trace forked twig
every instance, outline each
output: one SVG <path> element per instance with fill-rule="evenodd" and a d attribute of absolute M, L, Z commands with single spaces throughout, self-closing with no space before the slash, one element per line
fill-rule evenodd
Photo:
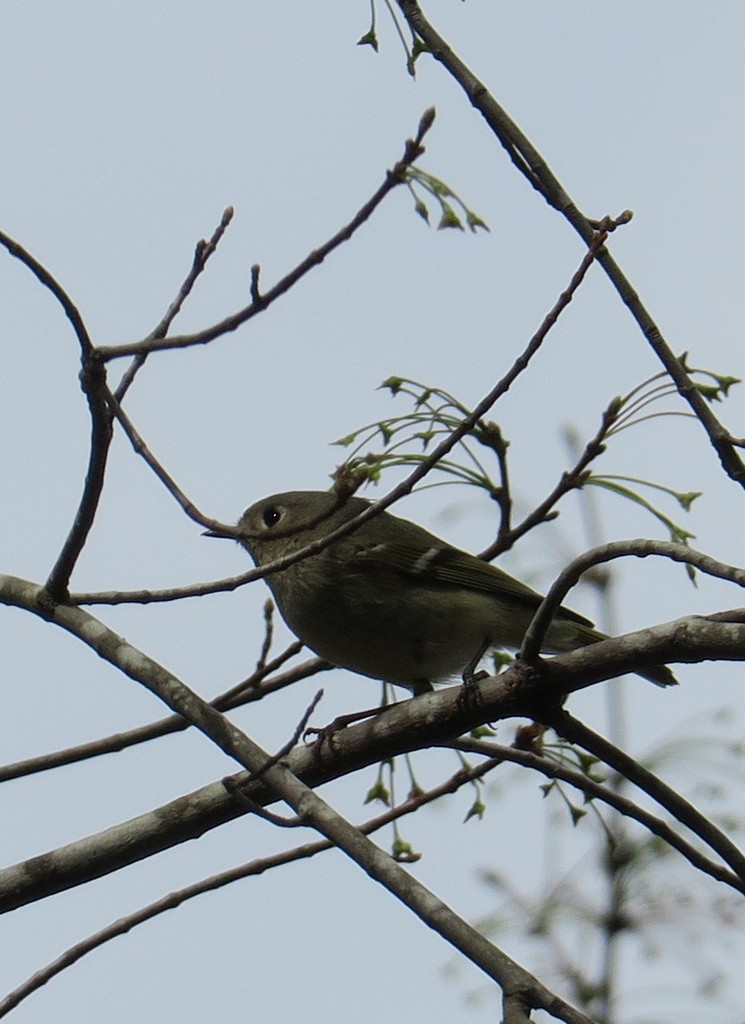
<path fill-rule="evenodd" d="M 313 251 L 281 280 L 260 295 L 258 288 L 259 265 L 253 265 L 251 272 L 252 304 L 196 334 L 158 338 L 147 338 L 142 341 L 114 346 L 99 346 L 96 350 L 98 357 L 104 361 L 122 357 L 205 344 L 235 330 L 266 308 L 287 291 L 312 269 L 321 264 L 327 256 L 350 238 L 368 219 L 389 193 L 404 181 L 407 167 L 424 152 L 422 141 L 434 121 L 435 109 L 430 107 L 421 117 L 415 137 L 406 141 L 403 156 L 386 175 L 385 179 L 373 195 L 359 210 L 356 215 L 329 240 Z"/>

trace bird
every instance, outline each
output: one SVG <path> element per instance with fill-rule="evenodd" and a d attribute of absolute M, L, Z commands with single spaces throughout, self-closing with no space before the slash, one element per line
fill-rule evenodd
<path fill-rule="evenodd" d="M 519 649 L 527 628 L 543 596 L 498 567 L 453 546 L 413 522 L 384 511 L 322 550 L 264 578 L 289 629 L 309 648 L 335 666 L 408 689 L 414 696 L 431 691 L 434 683 L 446 682 L 460 674 L 467 682 L 484 654 L 491 648 Z M 232 536 L 248 551 L 257 567 L 299 550 L 312 541 L 327 535 L 371 505 L 366 499 L 353 496 L 343 500 L 333 491 L 292 491 L 271 495 L 252 504 L 242 515 Z M 561 605 L 547 631 L 542 649 L 548 653 L 566 652 L 607 639 L 587 618 Z M 641 668 L 638 674 L 661 687 L 678 682 L 667 665 Z M 228 536 L 217 531 L 206 531 L 211 536 Z"/>

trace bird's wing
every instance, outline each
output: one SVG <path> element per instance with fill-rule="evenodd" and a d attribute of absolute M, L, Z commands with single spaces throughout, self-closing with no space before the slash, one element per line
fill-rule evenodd
<path fill-rule="evenodd" d="M 433 545 L 423 550 L 418 546 L 387 542 L 380 544 L 373 544 L 359 551 L 360 560 L 377 569 L 393 569 L 411 579 L 419 579 L 423 583 L 444 587 L 462 587 L 515 601 L 532 610 L 537 608 L 543 597 L 529 587 L 492 564 L 448 545 Z M 579 614 L 562 606 L 561 616 L 591 627 L 592 622 Z"/>

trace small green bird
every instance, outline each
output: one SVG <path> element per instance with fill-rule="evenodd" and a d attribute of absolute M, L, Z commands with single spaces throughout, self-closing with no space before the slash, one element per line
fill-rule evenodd
<path fill-rule="evenodd" d="M 495 566 L 450 545 L 412 522 L 384 512 L 321 551 L 265 578 L 283 618 L 294 634 L 317 654 L 337 666 L 405 687 L 415 695 L 432 690 L 432 684 L 473 670 L 484 653 L 493 646 L 518 649 L 542 596 Z M 340 508 L 334 492 L 298 491 L 275 494 L 251 505 L 238 521 L 240 540 L 258 567 L 293 552 L 330 533 L 369 506 L 369 501 L 352 496 Z M 565 652 L 607 639 L 588 619 L 562 606 L 547 631 L 544 650 L 552 653 Z M 638 672 L 657 685 L 666 686 L 677 682 L 671 670 L 663 665 Z"/>

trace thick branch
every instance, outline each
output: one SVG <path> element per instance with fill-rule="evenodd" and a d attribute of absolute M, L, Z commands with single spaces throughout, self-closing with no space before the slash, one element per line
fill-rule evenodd
<path fill-rule="evenodd" d="M 64 953 L 38 971 L 0 1001 L 0 1017 L 6 1016 L 9 1012 L 54 977 L 96 949 L 118 936 L 125 934 L 135 927 L 206 893 L 211 892 L 248 877 L 260 875 L 275 868 L 309 858 L 333 848 L 333 844 L 328 840 L 317 840 L 271 855 L 255 859 L 170 893 L 166 896 L 119 919 L 67 949 Z M 446 794 L 454 793 L 461 787 L 481 778 L 496 766 L 494 760 L 488 760 L 473 768 L 461 770 L 441 785 L 412 797 L 358 827 L 366 836 Z"/>
<path fill-rule="evenodd" d="M 268 753 L 159 664 L 146 656 L 80 608 L 50 602 L 47 597 L 39 606 L 40 587 L 7 577 L 3 599 L 35 612 L 79 638 L 97 654 L 155 694 L 174 711 L 182 715 L 229 756 L 253 773 L 261 773 L 259 785 L 267 787 L 273 798 L 285 801 L 296 813 L 299 819 L 320 832 L 429 926 L 475 964 L 508 995 L 520 993 L 528 1006 L 544 1008 L 569 1024 L 591 1024 L 590 1020 L 564 1002 L 484 937 L 314 793 L 284 763 L 273 763 Z M 52 882 L 53 890 L 60 891 L 60 874 L 54 868 L 64 866 L 65 858 L 56 866 L 52 857 L 42 857 L 21 866 L 14 881 Z M 19 888 L 12 882 L 14 905 L 18 905 Z M 120 865 L 126 853 L 119 850 Z"/>
<path fill-rule="evenodd" d="M 745 612 L 741 610 L 724 616 L 692 617 L 586 647 L 543 662 L 536 671 L 519 664 L 504 673 L 477 683 L 479 700 L 463 701 L 461 687 L 452 687 L 399 703 L 371 720 L 343 730 L 322 743 L 295 749 L 283 762 L 311 788 L 397 754 L 446 742 L 482 723 L 520 716 L 547 721 L 568 692 L 646 665 L 668 661 L 696 661 L 714 657 L 745 659 Z M 90 880 L 197 836 L 247 812 L 244 804 L 236 800 L 219 782 L 144 816 L 0 872 L 0 912 Z M 37 604 L 41 588 L 13 577 L 0 577 L 0 602 L 34 611 L 79 637 L 103 657 L 156 692 L 180 685 L 167 671 L 128 644 L 81 608 Z M 278 799 L 269 777 L 249 785 L 245 793 L 254 804 L 265 805 Z M 173 708 L 193 722 L 195 714 L 184 704 Z M 208 718 L 224 719 L 210 708 Z M 225 722 L 229 735 L 241 735 Z"/>

